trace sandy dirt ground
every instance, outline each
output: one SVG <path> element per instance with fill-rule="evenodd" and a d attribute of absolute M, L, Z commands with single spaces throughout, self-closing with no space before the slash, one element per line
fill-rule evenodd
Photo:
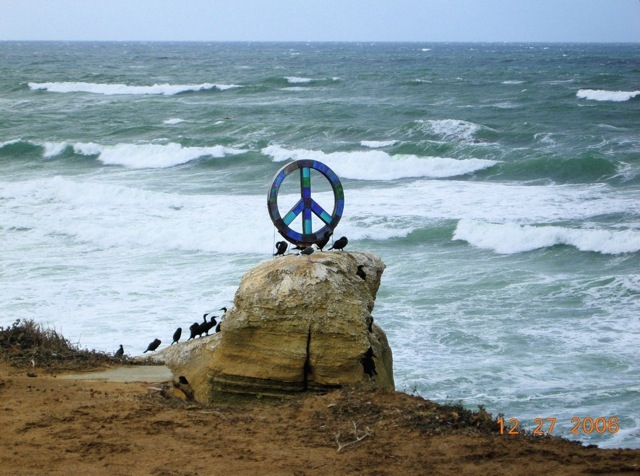
<path fill-rule="evenodd" d="M 18 369 L 0 364 L 0 474 L 165 475 L 294 475 L 505 474 L 640 474 L 640 450 L 605 450 L 585 447 L 557 438 L 537 438 L 501 435 L 494 421 L 486 414 L 474 413 L 455 406 L 444 407 L 419 397 L 397 392 L 350 389 L 286 400 L 256 399 L 225 399 L 213 404 L 205 405 L 162 396 L 158 382 L 123 382 L 71 379 L 39 369 Z"/>
<path fill-rule="evenodd" d="M 501 435 L 494 420 L 481 412 L 471 412 L 455 406 L 444 407 L 406 393 L 364 389 L 338 390 L 330 393 L 285 400 L 255 399 L 226 399 L 206 406 L 161 395 L 159 383 L 67 379 L 40 369 L 19 369 L 0 364 L 0 474 L 60 475 L 257 475 L 323 475 L 488 474 L 495 475 L 536 474 L 572 475 L 585 474 L 640 474 L 640 450 L 605 450 L 585 447 L 559 438 L 539 438 Z"/>

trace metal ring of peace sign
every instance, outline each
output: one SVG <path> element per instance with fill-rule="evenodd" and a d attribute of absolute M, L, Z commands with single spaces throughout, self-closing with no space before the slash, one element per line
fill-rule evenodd
<path fill-rule="evenodd" d="M 342 185 L 337 175 L 323 163 L 313 160 L 299 160 L 290 163 L 281 168 L 276 174 L 268 194 L 268 208 L 271 219 L 281 235 L 289 242 L 299 246 L 308 246 L 319 242 L 328 230 L 333 232 L 341 218 L 344 208 L 344 193 Z M 301 198 L 282 218 L 278 208 L 278 193 L 285 178 L 296 170 L 300 170 L 300 182 Z M 332 187 L 334 199 L 334 207 L 331 214 L 324 210 L 311 196 L 311 169 L 316 170 L 326 178 Z M 302 233 L 293 230 L 288 226 L 302 213 Z M 321 229 L 314 231 L 312 227 L 312 217 L 313 213 L 325 224 Z"/>

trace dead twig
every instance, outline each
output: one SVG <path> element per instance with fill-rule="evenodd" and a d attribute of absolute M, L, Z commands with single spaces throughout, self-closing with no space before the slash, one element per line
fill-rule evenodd
<path fill-rule="evenodd" d="M 341 443 L 340 440 L 341 432 L 338 432 L 335 437 L 335 440 L 338 446 L 337 452 L 341 452 L 345 448 L 361 441 L 372 434 L 370 429 L 366 426 L 366 431 L 361 435 L 359 437 L 358 432 L 357 423 L 353 420 L 353 428 L 354 426 L 353 432 L 355 439 L 352 441 L 345 443 Z"/>
<path fill-rule="evenodd" d="M 220 413 L 222 412 L 211 410 L 213 411 L 200 411 L 197 413 L 204 414 L 211 414 L 215 415 L 224 420 L 228 420 L 227 419 L 224 414 Z"/>

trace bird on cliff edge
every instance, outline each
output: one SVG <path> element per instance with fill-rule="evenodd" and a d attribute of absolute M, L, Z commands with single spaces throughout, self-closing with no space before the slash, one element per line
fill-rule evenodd
<path fill-rule="evenodd" d="M 309 246 L 308 246 L 303 249 L 302 250 L 299 254 L 300 255 L 311 255 L 315 250 L 313 246 L 313 245 Z"/>
<path fill-rule="evenodd" d="M 215 329 L 215 332 L 218 333 L 221 331 L 221 324 L 224 317 L 226 315 L 227 309 L 226 307 L 223 307 L 219 309 L 224 311 L 224 312 L 222 316 L 220 316 L 220 320 L 217 325 Z"/>
<path fill-rule="evenodd" d="M 154 351 L 158 348 L 161 343 L 161 340 L 156 338 L 156 339 L 149 344 L 147 348 L 143 353 L 145 353 L 149 351 Z"/>
<path fill-rule="evenodd" d="M 189 327 L 190 333 L 190 337 L 187 339 L 189 340 L 193 339 L 201 334 L 200 329 L 201 324 L 197 322 L 195 322 Z"/>
<path fill-rule="evenodd" d="M 181 337 L 182 332 L 182 328 L 180 327 L 178 327 L 174 333 L 173 336 L 173 340 L 171 344 L 172 346 L 174 343 L 178 343 L 178 342 Z"/>
<path fill-rule="evenodd" d="M 332 230 L 327 230 L 323 235 L 321 239 L 317 242 L 317 246 L 320 251 L 323 251 L 323 249 L 327 244 L 330 238 L 333 234 Z"/>
<path fill-rule="evenodd" d="M 190 331 L 190 336 L 188 340 L 192 339 L 196 337 L 201 337 L 203 333 L 207 332 L 209 330 L 208 326 L 207 317 L 210 313 L 203 313 L 203 322 L 201 323 L 195 322 L 189 327 Z"/>
<path fill-rule="evenodd" d="M 209 322 L 204 322 L 200 327 L 201 332 L 206 333 L 204 334 L 209 335 L 209 330 L 211 330 L 217 324 L 216 317 L 218 316 L 211 316 Z"/>
<path fill-rule="evenodd" d="M 342 250 L 347 246 L 348 242 L 348 241 L 347 237 L 343 236 L 337 240 L 336 241 L 329 249 L 330 250 L 334 249 L 338 250 Z"/>
<path fill-rule="evenodd" d="M 114 357 L 117 358 L 122 358 L 124 354 L 124 351 L 123 346 L 124 345 L 120 344 L 119 349 L 115 352 Z"/>
<path fill-rule="evenodd" d="M 273 254 L 275 255 L 273 256 L 283 256 L 287 250 L 289 244 L 285 241 L 279 241 L 275 244 L 277 252 Z"/>

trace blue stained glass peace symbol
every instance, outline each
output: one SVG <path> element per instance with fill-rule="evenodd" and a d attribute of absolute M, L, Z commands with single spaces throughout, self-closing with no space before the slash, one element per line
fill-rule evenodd
<path fill-rule="evenodd" d="M 326 232 L 334 230 L 341 218 L 344 208 L 344 193 L 342 185 L 337 175 L 327 166 L 319 161 L 311 160 L 299 160 L 290 163 L 281 168 L 276 174 L 268 194 L 268 208 L 271 219 L 281 235 L 289 242 L 301 246 L 307 246 L 319 242 L 324 236 Z M 296 171 L 299 171 L 301 196 L 297 203 L 282 217 L 278 207 L 278 194 L 281 186 L 286 177 Z M 317 171 L 328 180 L 333 190 L 334 206 L 331 215 L 318 203 L 311 196 L 311 169 Z M 302 233 L 291 229 L 290 225 L 300 215 L 302 220 Z M 318 230 L 313 231 L 313 214 L 325 225 Z"/>

